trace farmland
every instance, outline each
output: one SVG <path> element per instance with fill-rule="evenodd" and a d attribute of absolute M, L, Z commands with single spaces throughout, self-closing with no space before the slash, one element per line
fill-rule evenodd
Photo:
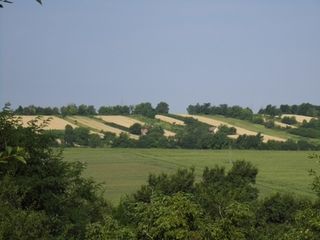
<path fill-rule="evenodd" d="M 38 118 L 39 120 L 40 125 L 42 121 L 50 119 L 49 120 L 48 125 L 43 128 L 46 130 L 52 129 L 57 130 L 64 130 L 66 125 L 68 124 L 72 126 L 74 128 L 78 126 L 76 125 L 71 123 L 61 118 L 54 116 L 45 116 L 45 115 Z M 19 116 L 23 126 L 26 127 L 28 126 L 28 122 L 32 121 L 37 119 L 37 116 Z"/>
<path fill-rule="evenodd" d="M 117 135 L 121 135 L 119 134 L 126 131 L 109 126 L 95 119 L 81 116 L 72 116 L 68 117 L 67 116 L 67 120 L 74 123 L 74 124 L 78 124 L 80 126 L 91 129 L 91 130 L 100 132 L 102 131 L 114 133 Z M 131 134 L 129 134 L 129 137 L 137 140 L 138 136 Z"/>
<path fill-rule="evenodd" d="M 281 138 L 290 139 L 296 140 L 303 139 L 302 137 L 288 133 L 288 132 L 278 129 L 271 129 L 267 128 L 260 124 L 255 124 L 245 120 L 236 119 L 234 118 L 230 118 L 218 115 L 206 115 L 206 117 L 217 120 L 225 122 L 229 124 L 233 125 L 250 130 L 251 131 L 260 132 L 263 134 L 269 135 Z"/>
<path fill-rule="evenodd" d="M 133 192 L 146 182 L 149 173 L 162 173 L 160 172 L 172 173 L 179 168 L 184 168 L 195 167 L 195 171 L 198 178 L 200 177 L 205 166 L 212 167 L 218 164 L 229 168 L 233 160 L 247 160 L 253 163 L 259 170 L 257 181 L 257 185 L 260 191 L 260 196 L 265 196 L 275 191 L 286 192 L 292 192 L 301 196 L 313 197 L 310 184 L 312 180 L 307 171 L 313 169 L 317 170 L 319 167 L 315 160 L 307 158 L 311 152 L 297 151 L 257 151 L 223 150 L 216 151 L 208 150 L 185 150 L 177 149 L 173 150 L 161 149 L 124 149 L 100 148 L 96 149 L 82 148 L 64 150 L 65 161 L 79 161 L 87 163 L 87 168 L 84 175 L 92 177 L 99 182 L 104 182 L 106 189 L 105 197 L 115 203 L 119 201 L 120 197 Z"/>
<path fill-rule="evenodd" d="M 250 130 L 249 130 L 246 128 L 240 127 L 236 125 L 230 124 L 229 122 L 225 121 L 218 120 L 213 117 L 193 115 L 182 114 L 181 116 L 186 117 L 192 117 L 196 119 L 201 122 L 214 126 L 226 125 L 229 127 L 235 127 L 237 130 L 237 134 L 240 135 L 246 134 L 247 135 L 254 135 L 258 134 L 258 132 Z M 270 140 L 281 141 L 285 141 L 286 139 L 278 137 L 272 136 L 266 134 L 262 134 L 263 138 L 263 141 L 266 142 Z"/>

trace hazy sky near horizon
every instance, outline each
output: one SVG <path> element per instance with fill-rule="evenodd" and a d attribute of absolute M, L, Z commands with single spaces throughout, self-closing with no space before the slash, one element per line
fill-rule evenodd
<path fill-rule="evenodd" d="M 15 0 L 14 4 L 6 5 L 4 9 L 0 9 L 0 105 L 10 101 L 13 106 L 22 105 L 59 106 L 71 103 L 100 105 L 133 104 L 148 101 L 155 104 L 162 100 L 168 102 L 172 112 L 184 112 L 188 104 L 209 102 L 215 104 L 225 104 L 247 106 L 257 109 L 270 103 L 277 105 L 284 103 L 293 104 L 307 102 L 320 105 L 320 1 L 316 0 L 240 0 L 199 0 L 160 0 L 156 1 L 108 0 L 83 1 L 61 0 L 45 0 L 42 7 L 33 0 Z"/>

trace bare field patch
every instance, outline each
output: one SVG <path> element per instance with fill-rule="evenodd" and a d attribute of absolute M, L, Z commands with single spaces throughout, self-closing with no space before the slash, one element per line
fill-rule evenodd
<path fill-rule="evenodd" d="M 296 126 L 283 123 L 282 122 L 274 121 L 274 124 L 277 126 L 284 128 L 298 128 Z"/>
<path fill-rule="evenodd" d="M 45 128 L 44 126 L 44 130 L 64 130 L 66 125 L 70 125 L 74 128 L 78 127 L 77 126 L 59 117 L 46 115 L 38 116 L 27 116 L 23 115 L 25 116 L 17 116 L 21 118 L 21 120 L 23 127 L 27 127 L 28 126 L 28 122 L 34 120 L 40 116 L 39 123 L 40 125 L 44 119 L 45 120 L 49 119 L 48 125 Z"/>
<path fill-rule="evenodd" d="M 170 117 L 162 115 L 156 115 L 155 118 L 162 121 L 169 123 L 174 125 L 185 126 L 185 123 L 183 121 Z"/>
<path fill-rule="evenodd" d="M 133 124 L 138 123 L 142 125 L 145 125 L 145 123 L 140 121 L 126 116 L 116 115 L 102 116 L 104 115 L 98 115 L 94 117 L 101 119 L 106 122 L 118 124 L 119 125 L 128 128 L 130 128 Z"/>
<path fill-rule="evenodd" d="M 135 135 L 134 135 L 122 130 L 112 127 L 102 123 L 97 120 L 91 118 L 80 116 L 69 116 L 68 119 L 72 121 L 76 124 L 84 125 L 86 127 L 94 129 L 99 131 L 110 132 L 115 134 L 118 136 L 122 133 L 130 134 L 129 135 L 129 137 L 134 139 L 138 139 L 140 137 Z"/>
<path fill-rule="evenodd" d="M 286 117 L 296 117 L 294 118 L 298 121 L 296 122 L 303 123 L 301 122 L 306 121 L 308 122 L 315 117 L 306 116 L 302 115 L 290 114 L 283 114 L 282 113 L 281 118 Z"/>
<path fill-rule="evenodd" d="M 173 132 L 168 130 L 164 130 L 164 136 L 167 137 L 173 137 L 177 134 Z"/>

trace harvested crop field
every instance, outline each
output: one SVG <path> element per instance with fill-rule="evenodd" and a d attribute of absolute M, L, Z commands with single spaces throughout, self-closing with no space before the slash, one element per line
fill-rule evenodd
<path fill-rule="evenodd" d="M 45 120 L 49 119 L 48 125 L 45 128 L 44 126 L 44 130 L 64 130 L 66 125 L 68 124 L 72 126 L 74 128 L 78 127 L 77 126 L 59 117 L 46 115 L 42 115 L 44 116 L 17 116 L 21 118 L 21 121 L 24 127 L 26 127 L 28 126 L 28 122 L 36 119 L 39 118 L 39 124 L 41 124 L 43 120 Z"/>
<path fill-rule="evenodd" d="M 99 116 L 95 116 L 95 117 L 100 119 L 106 122 L 113 123 L 114 123 L 121 126 L 128 128 L 130 128 L 133 124 L 138 123 L 142 125 L 145 125 L 145 123 L 140 121 L 126 116 L 116 115 L 111 115 L 107 116 L 97 115 Z"/>
<path fill-rule="evenodd" d="M 289 114 L 283 114 L 282 113 L 281 118 L 286 117 L 296 117 L 294 118 L 298 121 L 296 122 L 302 123 L 304 120 L 308 122 L 312 119 L 313 119 L 313 117 L 301 115 Z"/>
<path fill-rule="evenodd" d="M 296 126 L 287 124 L 286 123 L 278 122 L 279 121 L 274 121 L 274 124 L 277 126 L 284 128 L 298 128 Z"/>
<path fill-rule="evenodd" d="M 225 125 L 229 127 L 233 127 L 236 128 L 237 132 L 237 135 L 245 135 L 243 134 L 250 135 L 256 135 L 259 133 L 254 131 L 253 131 L 240 127 L 218 120 L 217 120 L 210 118 L 196 115 L 180 114 L 180 116 L 187 117 L 191 117 L 198 120 L 199 121 L 207 124 L 213 126 L 217 127 L 221 125 Z M 281 141 L 286 141 L 286 139 L 274 136 L 267 135 L 265 134 L 261 134 L 262 137 L 263 135 L 263 141 L 266 142 L 270 140 Z"/>
<path fill-rule="evenodd" d="M 177 134 L 173 132 L 168 130 L 164 130 L 164 134 L 162 134 L 166 137 L 173 137 Z"/>
<path fill-rule="evenodd" d="M 72 116 L 68 117 L 68 120 L 74 122 L 72 123 L 77 124 L 81 126 L 96 130 L 100 132 L 102 132 L 100 131 L 115 133 L 113 134 L 120 135 L 121 133 L 125 133 L 129 134 L 129 137 L 134 139 L 138 139 L 139 137 L 137 136 L 116 128 L 106 125 L 102 123 L 97 120 L 91 118 L 80 116 Z"/>
<path fill-rule="evenodd" d="M 160 120 L 174 125 L 185 126 L 185 123 L 183 121 L 170 117 L 162 115 L 156 115 L 155 118 Z"/>

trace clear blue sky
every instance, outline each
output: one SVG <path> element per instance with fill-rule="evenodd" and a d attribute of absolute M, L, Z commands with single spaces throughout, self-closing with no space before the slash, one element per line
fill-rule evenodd
<path fill-rule="evenodd" d="M 160 0 L 156 1 L 108 0 L 81 1 L 69 0 L 45 0 L 42 7 L 33 0 L 15 0 L 15 3 L 0 9 L 0 104 L 10 101 L 13 106 L 33 104 L 43 106 L 61 106 L 69 103 L 101 105 L 132 104 L 148 101 L 154 104 L 162 100 L 168 102 L 173 112 L 184 112 L 188 104 L 208 102 L 216 104 L 226 103 L 231 105 L 236 104 L 257 109 L 269 103 L 274 104 L 286 103 L 291 104 L 306 102 L 320 104 L 320 0 L 270 0 L 266 1 L 226 0 L 217 1 L 213 0 Z"/>

